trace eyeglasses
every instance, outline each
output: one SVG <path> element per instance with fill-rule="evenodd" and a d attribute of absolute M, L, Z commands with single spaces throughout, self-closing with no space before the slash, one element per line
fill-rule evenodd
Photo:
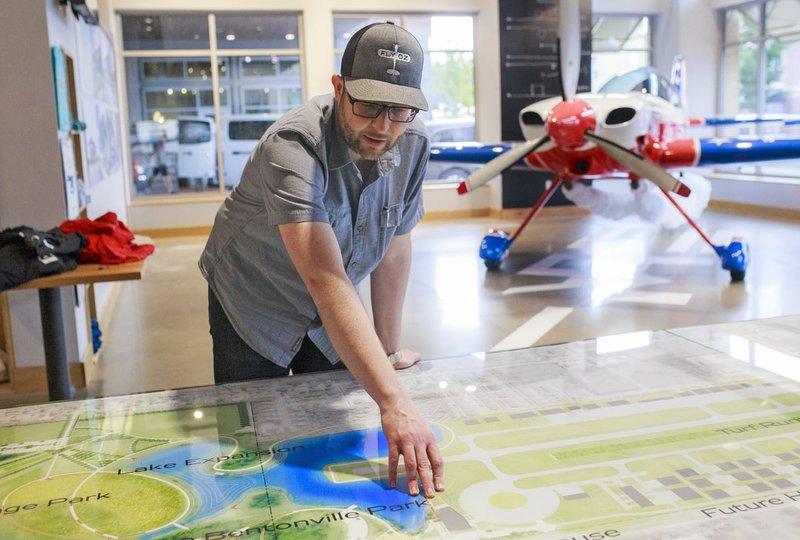
<path fill-rule="evenodd" d="M 378 117 L 386 110 L 389 120 L 400 123 L 410 123 L 419 111 L 416 109 L 407 107 L 389 106 L 366 101 L 357 100 L 351 97 L 349 93 L 347 95 L 352 105 L 353 114 L 359 117 L 373 119 Z"/>

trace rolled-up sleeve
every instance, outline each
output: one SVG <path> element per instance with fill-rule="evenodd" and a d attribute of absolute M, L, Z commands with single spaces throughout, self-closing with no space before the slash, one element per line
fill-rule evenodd
<path fill-rule="evenodd" d="M 328 222 L 328 214 L 324 207 L 325 178 L 322 167 L 315 155 L 308 148 L 300 135 L 287 131 L 277 131 L 261 142 L 253 158 L 258 163 L 256 169 L 261 177 L 259 182 L 263 189 L 263 196 L 268 216 L 268 224 L 275 225 L 288 223 L 313 221 Z"/>
<path fill-rule="evenodd" d="M 412 175 L 411 176 L 404 199 L 404 211 L 399 225 L 396 230 L 395 234 L 401 235 L 409 233 L 424 215 L 424 210 L 422 192 L 423 181 L 427 168 L 430 151 L 430 144 L 427 137 L 420 137 L 420 145 L 422 149 L 416 152 L 417 156 Z"/>

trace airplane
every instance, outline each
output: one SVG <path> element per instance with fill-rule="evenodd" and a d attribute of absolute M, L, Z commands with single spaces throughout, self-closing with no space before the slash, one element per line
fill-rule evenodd
<path fill-rule="evenodd" d="M 522 109 L 519 114 L 519 122 L 526 141 L 521 144 L 446 144 L 432 145 L 430 160 L 484 164 L 459 184 L 458 193 L 462 195 L 475 190 L 507 169 L 521 162 L 535 170 L 554 173 L 553 180 L 514 233 L 493 229 L 482 239 L 479 253 L 489 271 L 499 269 L 514 241 L 547 202 L 559 186 L 604 179 L 627 178 L 635 190 L 645 180 L 652 182 L 719 257 L 723 269 L 729 271 L 732 282 L 743 281 L 750 258 L 748 244 L 738 236 L 727 245 L 715 245 L 687 213 L 673 194 L 687 198 L 692 189 L 666 170 L 720 164 L 800 158 L 800 139 L 760 137 L 750 138 L 691 138 L 683 136 L 683 128 L 692 125 L 715 125 L 713 120 L 706 121 L 687 119 L 681 107 L 679 97 L 669 100 L 641 89 L 625 93 L 577 93 L 580 54 L 579 7 L 575 0 L 560 0 L 557 52 L 562 92 L 561 96 L 540 100 Z M 777 118 L 736 117 L 716 120 L 716 125 L 776 121 Z M 673 80 L 682 78 L 680 63 L 673 69 Z M 677 96 L 681 96 L 683 84 L 670 89 Z M 786 124 L 794 124 L 795 118 L 781 120 Z"/>

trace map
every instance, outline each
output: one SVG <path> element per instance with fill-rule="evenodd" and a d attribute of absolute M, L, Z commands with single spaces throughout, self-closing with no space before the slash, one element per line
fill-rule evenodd
<path fill-rule="evenodd" d="M 559 540 L 598 540 L 608 538 L 791 538 L 800 527 L 800 383 L 790 377 L 797 363 L 799 317 L 758 323 L 762 327 L 639 333 L 618 338 L 429 362 L 401 377 L 432 424 L 446 463 L 446 491 L 429 500 L 387 486 L 386 443 L 377 422 L 377 409 L 346 372 L 293 377 L 290 384 L 268 381 L 0 410 L 0 536 L 4 539 L 57 539 L 126 538 L 162 539 L 289 538 L 532 538 Z M 772 337 L 772 347 L 757 340 Z"/>

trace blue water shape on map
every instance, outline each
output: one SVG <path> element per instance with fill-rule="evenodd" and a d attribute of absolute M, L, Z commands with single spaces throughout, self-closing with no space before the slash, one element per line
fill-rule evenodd
<path fill-rule="evenodd" d="M 224 439 L 194 440 L 150 454 L 125 466 L 128 471 L 155 463 L 176 463 L 177 467 L 158 470 L 158 474 L 171 477 L 192 487 L 198 507 L 179 521 L 182 526 L 190 526 L 195 519 L 204 519 L 224 510 L 251 490 L 264 490 L 265 482 L 269 488 L 280 489 L 288 493 L 295 504 L 301 507 L 316 507 L 320 506 L 358 511 L 362 515 L 368 515 L 371 507 L 372 514 L 391 522 L 407 533 L 420 531 L 424 526 L 429 509 L 422 496 L 412 497 L 406 491 L 404 477 L 398 477 L 398 489 L 390 488 L 385 478 L 333 483 L 325 473 L 325 466 L 388 456 L 388 446 L 381 429 L 369 429 L 300 439 L 286 440 L 274 445 L 272 454 L 265 448 L 260 448 L 267 473 L 258 466 L 238 471 L 229 469 L 221 470 L 199 465 L 185 465 L 188 460 L 198 460 L 247 451 Z M 180 529 L 171 524 L 141 538 L 152 539 Z M 293 449 L 283 453 L 277 449 Z M 441 433 L 435 431 L 438 440 Z M 268 515 L 265 507 L 265 523 Z"/>

